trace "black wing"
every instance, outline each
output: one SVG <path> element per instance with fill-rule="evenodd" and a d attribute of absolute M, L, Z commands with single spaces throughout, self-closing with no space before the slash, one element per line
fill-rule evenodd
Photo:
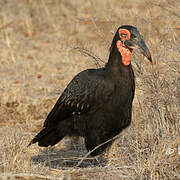
<path fill-rule="evenodd" d="M 114 88 L 113 84 L 109 81 L 107 79 L 105 75 L 105 71 L 102 67 L 102 69 L 90 69 L 83 71 L 73 78 L 71 82 L 68 85 L 60 97 L 47 117 L 44 123 L 44 127 L 48 127 L 56 125 L 59 121 L 72 117 L 74 114 L 79 113 L 81 114 L 90 111 L 92 108 L 95 109 L 99 107 L 105 103 L 110 97 L 112 93 Z"/>

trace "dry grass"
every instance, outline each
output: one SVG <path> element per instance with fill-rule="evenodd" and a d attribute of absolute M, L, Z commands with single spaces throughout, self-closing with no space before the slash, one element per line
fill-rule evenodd
<path fill-rule="evenodd" d="M 0 59 L 1 63 L 0 70 L 0 91 L 1 95 L 0 102 L 0 179 L 14 178 L 25 179 L 127 179 L 180 179 L 180 78 L 180 1 L 145 1 L 137 0 L 133 1 L 123 0 L 86 1 L 80 0 L 75 1 L 55 0 L 40 1 L 24 0 L 0 0 Z M 92 57 L 79 51 L 74 46 L 90 50 L 103 61 L 107 61 L 109 47 L 114 33 L 117 27 L 123 24 L 130 24 L 138 27 L 149 47 L 155 63 L 151 66 L 146 59 L 137 53 L 133 57 L 133 65 L 136 76 L 136 94 L 133 109 L 133 120 L 131 126 L 122 132 L 121 136 L 115 141 L 106 156 L 107 163 L 102 157 L 85 159 L 79 168 L 75 166 L 87 153 L 83 144 L 83 139 L 74 139 L 74 144 L 67 138 L 53 148 L 39 148 L 36 144 L 29 148 L 26 147 L 29 141 L 42 126 L 44 119 L 71 78 L 80 71 L 97 65 Z M 98 61 L 98 65 L 103 66 L 103 62 Z"/>

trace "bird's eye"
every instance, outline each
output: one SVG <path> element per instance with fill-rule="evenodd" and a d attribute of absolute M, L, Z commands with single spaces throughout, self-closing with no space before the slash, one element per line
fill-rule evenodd
<path fill-rule="evenodd" d="M 123 33 L 121 33 L 121 38 L 126 38 L 127 36 L 127 34 Z"/>

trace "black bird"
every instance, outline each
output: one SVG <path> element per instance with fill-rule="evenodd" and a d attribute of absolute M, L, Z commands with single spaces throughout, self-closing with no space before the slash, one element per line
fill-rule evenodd
<path fill-rule="evenodd" d="M 88 151 L 90 151 L 102 143 L 112 138 L 121 132 L 125 128 L 131 124 L 132 104 L 135 91 L 135 84 L 134 75 L 131 64 L 131 56 L 133 49 L 137 49 L 152 62 L 151 54 L 148 49 L 136 27 L 125 25 L 118 28 L 111 45 L 109 59 L 104 68 L 94 69 L 88 69 L 81 72 L 74 77 L 63 92 L 44 122 L 44 127 L 34 138 L 28 145 L 38 142 L 38 145 L 43 147 L 52 146 L 56 144 L 66 136 L 81 136 L 85 138 L 85 144 Z M 92 157 L 101 153 L 112 143 L 108 143 L 101 146 L 91 153 Z"/>

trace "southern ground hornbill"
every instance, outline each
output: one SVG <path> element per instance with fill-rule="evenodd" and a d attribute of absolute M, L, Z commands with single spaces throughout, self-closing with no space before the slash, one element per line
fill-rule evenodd
<path fill-rule="evenodd" d="M 48 146 L 52 146 L 56 144 L 66 136 L 83 136 L 85 139 L 85 144 L 88 151 L 90 151 L 100 144 L 114 137 L 131 123 L 132 106 L 135 90 L 135 84 L 134 75 L 131 64 L 131 56 L 133 49 L 139 49 L 142 54 L 152 61 L 150 53 L 141 36 L 136 27 L 128 25 L 123 26 L 119 27 L 113 39 L 110 51 L 109 59 L 104 68 L 94 69 L 88 69 L 77 74 L 68 85 L 45 120 L 43 129 L 39 132 L 29 144 L 29 145 L 38 142 L 39 146 L 47 147 Z M 108 143 L 101 146 L 91 153 L 92 157 L 101 153 L 112 143 Z"/>

